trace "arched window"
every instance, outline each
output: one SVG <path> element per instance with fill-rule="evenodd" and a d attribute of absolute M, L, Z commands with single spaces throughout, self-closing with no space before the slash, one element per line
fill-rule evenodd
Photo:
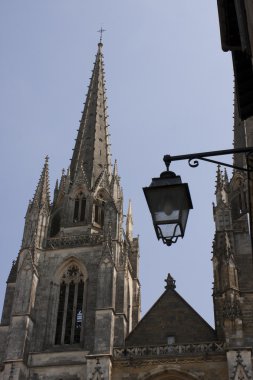
<path fill-rule="evenodd" d="M 75 199 L 74 207 L 73 220 L 74 223 L 84 221 L 85 217 L 86 202 L 86 198 L 84 197 L 82 192 L 80 192 Z"/>
<path fill-rule="evenodd" d="M 84 322 L 83 302 L 84 286 L 84 277 L 78 266 L 75 264 L 71 264 L 65 271 L 62 276 L 60 284 L 59 302 L 58 309 L 56 330 L 55 339 L 55 344 L 71 344 L 80 342 L 82 326 Z"/>
<path fill-rule="evenodd" d="M 60 217 L 60 213 L 58 213 L 60 212 L 56 213 L 53 217 L 51 224 L 50 236 L 52 237 L 56 235 L 57 235 L 57 234 L 60 230 L 60 225 L 61 221 Z"/>
<path fill-rule="evenodd" d="M 95 204 L 94 205 L 94 222 L 98 225 L 102 227 L 103 227 L 104 223 L 104 210 L 105 202 L 101 200 L 97 200 Z"/>

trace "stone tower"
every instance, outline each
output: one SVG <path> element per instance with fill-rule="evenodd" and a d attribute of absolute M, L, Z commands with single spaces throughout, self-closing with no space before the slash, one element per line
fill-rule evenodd
<path fill-rule="evenodd" d="M 113 347 L 124 345 L 125 337 L 138 323 L 140 316 L 140 290 L 138 268 L 139 255 L 138 239 L 133 237 L 131 207 L 129 207 L 125 233 L 123 226 L 123 194 L 117 170 L 117 162 L 112 169 L 110 158 L 109 137 L 102 46 L 100 41 L 97 53 L 70 165 L 66 173 L 63 171 L 60 181 L 55 184 L 53 203 L 50 203 L 48 157 L 45 162 L 33 199 L 29 204 L 26 215 L 22 246 L 17 259 L 13 264 L 8 280 L 0 330 L 0 360 L 1 366 L 0 379 L 111 379 L 111 358 Z"/>

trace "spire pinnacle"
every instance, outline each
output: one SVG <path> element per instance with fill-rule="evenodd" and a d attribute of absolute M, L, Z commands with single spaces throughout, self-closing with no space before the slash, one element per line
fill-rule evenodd
<path fill-rule="evenodd" d="M 126 235 L 131 242 L 133 239 L 133 222 L 132 211 L 132 207 L 131 200 L 129 200 L 128 210 L 127 214 L 126 225 Z"/>
<path fill-rule="evenodd" d="M 113 176 L 115 179 L 118 175 L 118 169 L 117 160 L 115 159 L 113 170 Z"/>
<path fill-rule="evenodd" d="M 35 193 L 32 201 L 32 205 L 36 205 L 40 208 L 45 205 L 49 207 L 50 205 L 49 181 L 49 169 L 48 164 L 49 158 L 50 157 L 46 156 L 45 161 L 41 174 Z"/>
<path fill-rule="evenodd" d="M 223 179 L 222 172 L 220 168 L 220 165 L 217 166 L 216 179 L 216 189 L 215 194 L 216 194 L 223 189 Z"/>
<path fill-rule="evenodd" d="M 106 168 L 110 175 L 111 167 L 110 154 L 108 137 L 109 135 L 108 131 L 107 112 L 105 89 L 105 84 L 103 64 L 102 44 L 101 41 L 98 45 L 98 49 L 86 100 L 81 120 L 70 166 L 71 181 L 73 182 L 80 166 L 82 165 L 88 182 L 89 186 L 93 187 L 97 179 L 106 166 Z M 102 36 L 103 29 L 101 28 L 100 32 Z"/>
<path fill-rule="evenodd" d="M 225 167 L 224 172 L 224 184 L 227 185 L 228 185 L 229 181 L 227 171 Z"/>

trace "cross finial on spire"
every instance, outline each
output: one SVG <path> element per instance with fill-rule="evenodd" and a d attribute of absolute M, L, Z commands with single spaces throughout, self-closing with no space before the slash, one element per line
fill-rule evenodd
<path fill-rule="evenodd" d="M 107 31 L 101 27 L 97 32 L 100 33 L 100 43 L 102 43 L 103 32 Z"/>

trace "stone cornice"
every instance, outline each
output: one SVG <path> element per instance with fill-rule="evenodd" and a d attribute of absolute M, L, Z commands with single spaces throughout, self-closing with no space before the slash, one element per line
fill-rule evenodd
<path fill-rule="evenodd" d="M 56 249 L 70 247 L 90 246 L 99 245 L 103 243 L 104 239 L 103 235 L 97 234 L 88 234 L 84 235 L 77 235 L 65 236 L 50 238 L 47 241 L 47 249 Z"/>

